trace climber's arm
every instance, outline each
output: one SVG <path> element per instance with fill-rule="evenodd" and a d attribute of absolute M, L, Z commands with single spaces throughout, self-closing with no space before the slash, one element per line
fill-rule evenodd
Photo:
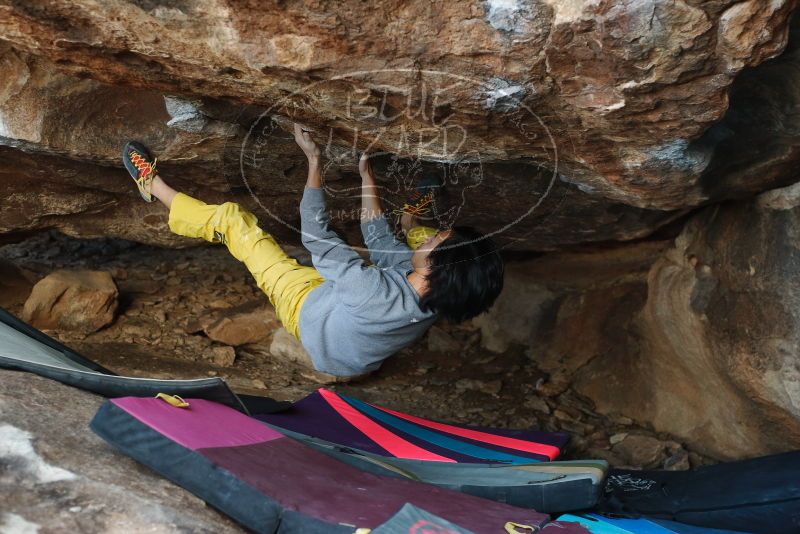
<path fill-rule="evenodd" d="M 309 135 L 299 125 L 295 125 L 295 139 L 308 158 L 309 170 L 306 184 L 300 206 L 302 242 L 311 255 L 314 266 L 324 278 L 337 281 L 343 288 L 343 301 L 359 304 L 365 294 L 371 294 L 379 283 L 377 270 L 369 268 L 359 254 L 343 241 L 335 231 L 330 228 L 330 217 L 327 209 L 324 191 L 321 186 L 321 173 L 319 149 Z"/>
<path fill-rule="evenodd" d="M 302 241 L 311 254 L 313 264 L 325 279 L 338 279 L 345 275 L 347 271 L 353 268 L 359 268 L 364 262 L 360 255 L 342 240 L 336 232 L 330 228 L 330 217 L 326 206 L 324 190 L 306 185 L 300 205 Z"/>
<path fill-rule="evenodd" d="M 359 163 L 359 170 L 362 180 L 362 189 L 361 193 L 362 205 L 360 220 L 362 233 L 366 245 L 370 253 L 370 260 L 380 267 L 388 267 L 409 259 L 413 253 L 408 246 L 397 239 L 392 232 L 390 224 L 382 210 L 378 187 L 369 160 L 369 155 L 365 153 L 361 157 Z"/>
<path fill-rule="evenodd" d="M 367 222 L 383 215 L 378 187 L 369 160 L 369 154 L 365 153 L 360 157 L 359 164 L 359 172 L 362 179 L 361 195 L 362 207 L 359 221 L 363 224 Z"/>
<path fill-rule="evenodd" d="M 361 256 L 341 239 L 330 227 L 330 218 L 325 203 L 324 189 L 311 187 L 307 185 L 304 190 L 303 198 L 300 205 L 302 242 L 311 255 L 314 266 L 323 278 L 335 281 L 343 303 L 350 306 L 359 307 L 377 292 L 383 283 L 380 272 L 377 268 L 368 266 Z"/>
<path fill-rule="evenodd" d="M 309 166 L 306 188 L 321 188 L 322 184 L 321 175 L 321 152 L 315 141 L 311 137 L 309 131 L 305 129 L 299 123 L 294 123 L 294 134 L 295 140 L 298 145 L 303 151 L 307 158 Z"/>

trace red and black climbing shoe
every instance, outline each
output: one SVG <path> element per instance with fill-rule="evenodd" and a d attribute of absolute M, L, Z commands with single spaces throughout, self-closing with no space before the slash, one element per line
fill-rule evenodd
<path fill-rule="evenodd" d="M 152 158 L 146 148 L 141 144 L 134 141 L 129 141 L 123 149 L 122 159 L 125 167 L 133 179 L 143 199 L 148 202 L 152 202 L 156 200 L 151 193 L 151 187 L 152 181 L 157 174 L 156 166 L 157 158 Z"/>
<path fill-rule="evenodd" d="M 404 214 L 411 215 L 418 219 L 433 219 L 438 212 L 437 200 L 442 187 L 442 182 L 438 177 L 429 175 L 423 177 L 417 184 L 415 188 L 410 192 L 408 197 L 402 208 L 398 211 Z"/>

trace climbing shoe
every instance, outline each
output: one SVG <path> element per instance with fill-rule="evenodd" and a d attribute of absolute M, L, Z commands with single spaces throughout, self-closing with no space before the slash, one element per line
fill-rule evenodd
<path fill-rule="evenodd" d="M 411 215 L 419 219 L 433 219 L 438 212 L 437 202 L 442 186 L 441 180 L 435 176 L 424 176 L 410 193 L 399 212 L 405 214 Z"/>
<path fill-rule="evenodd" d="M 133 179 L 143 199 L 148 202 L 152 202 L 156 200 L 151 193 L 151 189 L 152 181 L 157 174 L 156 166 L 157 158 L 152 158 L 146 148 L 141 144 L 134 141 L 129 141 L 123 149 L 122 159 L 125 167 Z"/>

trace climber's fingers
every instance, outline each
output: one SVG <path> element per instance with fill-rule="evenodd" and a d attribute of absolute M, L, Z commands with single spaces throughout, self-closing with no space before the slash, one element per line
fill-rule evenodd
<path fill-rule="evenodd" d="M 359 160 L 359 173 L 363 179 L 367 179 L 372 177 L 372 170 L 370 160 L 370 154 L 365 152 L 361 156 Z"/>
<path fill-rule="evenodd" d="M 311 136 L 310 131 L 308 128 L 298 123 L 294 123 L 294 133 L 295 141 L 307 155 L 318 154 L 319 152 L 317 145 Z"/>

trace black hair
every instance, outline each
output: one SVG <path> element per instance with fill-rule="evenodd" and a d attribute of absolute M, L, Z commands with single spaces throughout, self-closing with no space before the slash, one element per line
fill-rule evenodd
<path fill-rule="evenodd" d="M 470 319 L 489 309 L 502 290 L 504 269 L 503 261 L 494 242 L 471 227 L 453 227 L 449 236 L 432 250 L 428 256 L 429 272 L 426 276 L 427 288 L 420 301 L 421 308 L 425 311 L 436 311 L 442 318 L 455 323 Z"/>

